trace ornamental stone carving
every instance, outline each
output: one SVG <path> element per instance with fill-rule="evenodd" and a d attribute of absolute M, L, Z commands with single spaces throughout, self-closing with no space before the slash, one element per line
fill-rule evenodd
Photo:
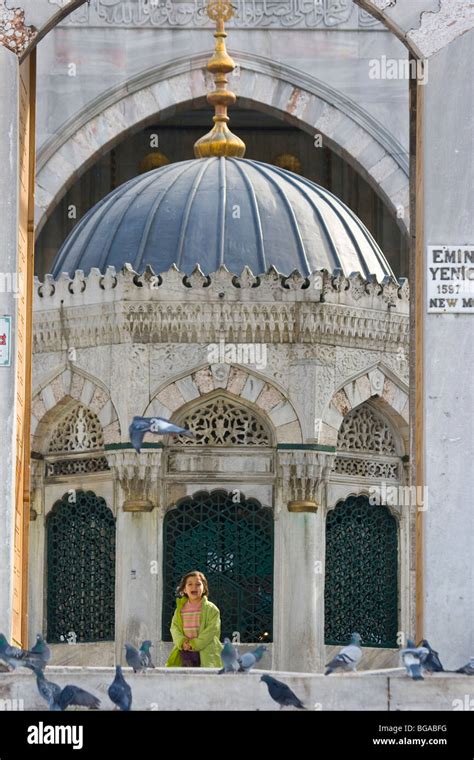
<path fill-rule="evenodd" d="M 289 511 L 314 511 L 320 506 L 324 496 L 323 487 L 327 484 L 334 460 L 334 454 L 307 449 L 278 450 L 278 477 L 282 493 L 282 501 L 288 504 Z"/>
<path fill-rule="evenodd" d="M 48 448 L 48 454 L 80 452 L 103 448 L 104 444 L 102 427 L 99 420 L 95 414 L 83 406 L 78 405 L 61 420 L 52 434 Z"/>
<path fill-rule="evenodd" d="M 124 512 L 149 512 L 158 504 L 158 482 L 161 470 L 161 450 L 142 450 L 139 454 L 133 450 L 127 449 L 120 449 L 106 452 L 107 461 L 115 479 L 118 480 L 123 497 L 122 507 Z"/>
<path fill-rule="evenodd" d="M 351 451 L 371 453 L 380 455 L 397 456 L 397 452 L 392 433 L 388 425 L 367 406 L 361 406 L 350 412 L 342 421 L 337 442 L 337 451 Z"/>

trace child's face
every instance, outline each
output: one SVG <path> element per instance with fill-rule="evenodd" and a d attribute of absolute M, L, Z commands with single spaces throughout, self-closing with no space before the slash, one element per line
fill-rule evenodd
<path fill-rule="evenodd" d="M 202 597 L 204 589 L 202 581 L 199 577 L 195 576 L 191 576 L 187 579 L 184 591 L 190 600 L 195 601 L 199 601 Z"/>

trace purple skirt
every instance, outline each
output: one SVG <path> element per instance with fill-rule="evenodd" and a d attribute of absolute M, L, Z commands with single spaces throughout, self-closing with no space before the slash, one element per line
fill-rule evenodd
<path fill-rule="evenodd" d="M 181 662 L 183 667 L 200 667 L 200 656 L 199 652 L 195 651 L 189 651 L 181 650 L 180 654 L 181 656 Z"/>

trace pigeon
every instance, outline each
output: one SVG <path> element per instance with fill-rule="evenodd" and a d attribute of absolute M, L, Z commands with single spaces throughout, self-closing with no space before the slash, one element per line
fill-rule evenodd
<path fill-rule="evenodd" d="M 4 634 L 0 632 L 0 657 L 8 666 L 10 670 L 14 670 L 18 667 L 26 667 L 34 671 L 42 670 L 45 665 L 42 654 L 32 652 L 15 647 L 10 646 Z"/>
<path fill-rule="evenodd" d="M 130 711 L 132 702 L 132 693 L 131 688 L 124 679 L 121 666 L 117 664 L 115 679 L 109 687 L 108 692 L 109 697 L 116 706 L 114 709 L 118 709 L 124 711 Z"/>
<path fill-rule="evenodd" d="M 238 656 L 239 672 L 249 672 L 251 668 L 255 666 L 255 664 L 259 662 L 263 655 L 269 648 L 264 645 L 260 645 L 252 652 L 247 652 L 242 655 Z"/>
<path fill-rule="evenodd" d="M 36 678 L 38 690 L 41 696 L 47 703 L 50 711 L 65 711 L 69 705 L 76 705 L 96 709 L 100 708 L 100 700 L 92 694 L 81 688 L 73 685 L 67 685 L 63 688 L 56 684 L 47 680 L 42 671 L 36 671 Z"/>
<path fill-rule="evenodd" d="M 293 706 L 299 709 L 307 709 L 289 687 L 284 683 L 267 674 L 263 675 L 259 680 L 266 683 L 268 688 L 269 693 L 273 700 L 279 704 L 281 709 L 285 706 Z"/>
<path fill-rule="evenodd" d="M 360 647 L 361 639 L 360 635 L 357 633 L 352 633 L 351 636 L 350 644 L 342 648 L 338 654 L 327 664 L 326 676 L 338 669 L 356 671 L 359 662 L 362 656 L 362 651 Z"/>
<path fill-rule="evenodd" d="M 443 672 L 444 670 L 438 655 L 438 652 L 432 649 L 430 645 L 426 639 L 423 639 L 417 647 L 422 647 L 428 649 L 428 654 L 422 661 L 422 666 L 424 670 L 431 672 Z"/>
<path fill-rule="evenodd" d="M 471 676 L 474 675 L 474 657 L 470 657 L 469 662 L 454 672 L 461 673 Z"/>
<path fill-rule="evenodd" d="M 238 655 L 236 648 L 232 644 L 229 638 L 224 638 L 224 646 L 221 652 L 221 657 L 224 667 L 218 671 L 218 674 L 229 673 L 235 673 L 239 670 Z"/>
<path fill-rule="evenodd" d="M 429 650 L 425 647 L 417 647 L 412 639 L 407 639 L 407 647 L 400 651 L 400 656 L 409 676 L 414 680 L 423 680 L 422 669 L 422 664 L 424 660 L 429 654 Z"/>
<path fill-rule="evenodd" d="M 134 672 L 146 672 L 146 666 L 142 660 L 140 654 L 133 646 L 129 644 L 125 644 L 126 654 L 126 660 L 129 667 L 133 668 Z"/>
<path fill-rule="evenodd" d="M 151 654 L 149 650 L 153 646 L 151 640 L 144 640 L 140 647 L 139 654 L 141 661 L 146 668 L 156 668 L 152 661 Z"/>
<path fill-rule="evenodd" d="M 161 417 L 148 417 L 134 416 L 131 424 L 129 427 L 129 434 L 132 445 L 139 454 L 145 433 L 149 432 L 161 435 L 172 434 L 179 434 L 183 435 L 194 436 L 194 433 L 188 429 L 180 427 Z"/>
<path fill-rule="evenodd" d="M 39 655 L 39 665 L 40 669 L 44 670 L 48 661 L 50 660 L 51 656 L 51 651 L 49 647 L 41 635 L 42 634 L 37 634 L 36 640 L 35 644 L 30 651 L 33 654 Z"/>

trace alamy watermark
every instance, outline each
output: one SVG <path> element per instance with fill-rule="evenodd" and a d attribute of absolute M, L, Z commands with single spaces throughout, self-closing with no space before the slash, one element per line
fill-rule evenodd
<path fill-rule="evenodd" d="M 426 85 L 428 82 L 428 61 L 404 58 L 395 59 L 389 58 L 385 54 L 379 58 L 369 59 L 369 78 L 380 80 L 405 80 L 412 79 L 416 80 L 419 85 Z"/>
<path fill-rule="evenodd" d="M 380 486 L 373 486 L 369 487 L 369 501 L 370 505 L 383 506 L 408 507 L 407 506 L 417 507 L 418 511 L 427 511 L 428 507 L 428 490 L 427 486 L 395 486 L 382 482 Z"/>
<path fill-rule="evenodd" d="M 267 364 L 267 345 L 263 343 L 226 343 L 222 338 L 218 343 L 208 344 L 208 360 L 210 364 L 216 364 L 233 363 L 254 365 L 257 369 L 262 370 L 266 368 Z"/>

